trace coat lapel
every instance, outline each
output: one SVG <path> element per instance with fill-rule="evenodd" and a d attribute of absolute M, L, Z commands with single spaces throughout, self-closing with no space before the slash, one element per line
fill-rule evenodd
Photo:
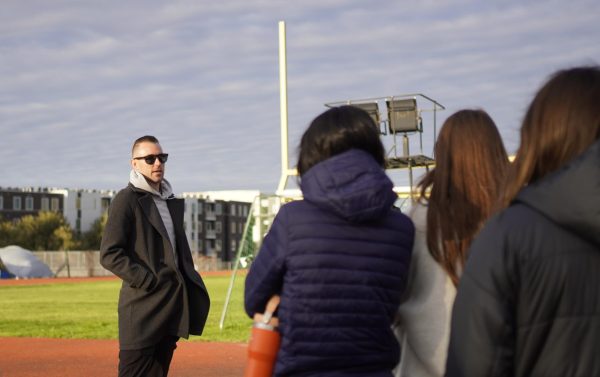
<path fill-rule="evenodd" d="M 147 194 L 140 197 L 138 200 L 143 211 L 152 226 L 159 232 L 163 239 L 168 241 L 169 237 L 159 212 L 155 204 L 151 195 Z"/>
<path fill-rule="evenodd" d="M 179 229 L 184 229 L 183 224 L 184 203 L 184 199 L 170 199 L 166 201 L 167 203 L 173 224 L 176 231 Z M 179 234 L 176 235 L 179 237 Z"/>

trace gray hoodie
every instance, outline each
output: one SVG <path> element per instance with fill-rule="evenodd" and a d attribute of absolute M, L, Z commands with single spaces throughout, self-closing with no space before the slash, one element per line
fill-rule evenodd
<path fill-rule="evenodd" d="M 171 185 L 164 177 L 161 183 L 161 191 L 159 192 L 150 186 L 145 177 L 140 173 L 132 169 L 130 173 L 130 183 L 139 189 L 149 192 L 152 196 L 155 204 L 161 216 L 164 225 L 167 231 L 174 255 L 176 265 L 178 265 L 176 246 L 176 239 L 175 232 L 171 216 L 167 205 L 166 200 L 174 198 Z"/>

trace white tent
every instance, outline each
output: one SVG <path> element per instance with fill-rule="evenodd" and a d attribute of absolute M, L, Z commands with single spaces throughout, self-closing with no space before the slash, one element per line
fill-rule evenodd
<path fill-rule="evenodd" d="M 0 259 L 6 270 L 12 274 L 19 278 L 50 277 L 54 276 L 49 267 L 41 261 L 30 251 L 21 247 L 12 245 L 0 249 Z"/>

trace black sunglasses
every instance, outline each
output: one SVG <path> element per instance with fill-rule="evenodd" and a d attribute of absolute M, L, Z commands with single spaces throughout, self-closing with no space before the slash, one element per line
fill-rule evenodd
<path fill-rule="evenodd" d="M 164 153 L 156 155 L 149 155 L 142 157 L 135 157 L 132 159 L 137 160 L 143 159 L 147 164 L 152 165 L 154 164 L 157 158 L 160 162 L 164 164 L 168 159 L 168 154 Z"/>

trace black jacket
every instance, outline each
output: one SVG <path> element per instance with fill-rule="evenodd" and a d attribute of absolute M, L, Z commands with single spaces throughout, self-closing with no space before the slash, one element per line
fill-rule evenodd
<path fill-rule="evenodd" d="M 166 334 L 187 338 L 189 334 L 201 335 L 207 317 L 210 303 L 208 293 L 200 276 L 194 269 L 192 258 L 183 225 L 184 203 L 183 199 L 168 199 L 167 204 L 175 228 L 179 268 L 175 266 L 174 254 L 159 212 L 150 193 L 136 188 L 131 184 L 116 195 L 111 204 L 108 219 L 101 243 L 100 261 L 103 266 L 123 280 L 119 298 L 118 312 L 119 316 L 119 337 L 121 349 L 139 349 L 158 343 Z"/>
<path fill-rule="evenodd" d="M 544 376 L 600 376 L 600 141 L 596 143 L 581 156 L 562 169 L 523 189 L 511 206 L 491 219 L 474 242 L 458 290 L 458 294 L 454 305 L 446 376 Z"/>

